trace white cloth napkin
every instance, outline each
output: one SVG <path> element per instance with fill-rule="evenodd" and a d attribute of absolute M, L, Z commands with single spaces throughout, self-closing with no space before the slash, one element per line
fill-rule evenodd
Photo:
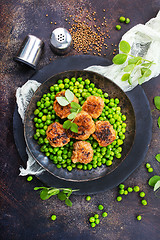
<path fill-rule="evenodd" d="M 131 46 L 131 54 L 135 56 L 140 56 L 156 63 L 151 66 L 152 73 L 149 77 L 145 79 L 145 82 L 149 80 L 154 77 L 158 76 L 160 73 L 160 10 L 156 17 L 148 21 L 145 25 L 139 24 L 132 28 L 126 33 L 123 35 L 122 40 L 128 41 Z M 139 74 L 138 70 L 135 74 L 132 79 L 132 85 L 130 86 L 127 81 L 123 82 L 122 83 L 121 78 L 124 73 L 122 70 L 126 63 L 122 65 L 115 65 L 113 64 L 109 66 L 104 67 L 100 66 L 91 66 L 85 69 L 96 72 L 110 79 L 122 88 L 124 92 L 132 90 L 138 83 L 137 78 Z M 32 80 L 28 80 L 22 87 L 17 89 L 16 95 L 18 108 L 18 111 L 23 121 L 24 119 L 25 111 L 29 103 L 31 98 L 36 90 L 41 84 L 36 81 Z M 23 176 L 30 175 L 38 175 L 45 171 L 32 157 L 27 148 L 26 151 L 28 155 L 28 159 L 27 164 L 25 169 L 21 166 L 19 175 Z"/>

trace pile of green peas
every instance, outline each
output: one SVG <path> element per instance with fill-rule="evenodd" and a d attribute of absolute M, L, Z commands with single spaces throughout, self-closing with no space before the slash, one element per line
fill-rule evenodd
<path fill-rule="evenodd" d="M 121 108 L 118 106 L 119 102 L 119 98 L 109 98 L 108 93 L 104 93 L 101 89 L 96 88 L 95 84 L 91 83 L 89 79 L 84 79 L 81 77 L 76 78 L 72 77 L 71 79 L 67 78 L 63 80 L 59 79 L 57 83 L 50 87 L 50 91 L 42 96 L 42 97 L 37 103 L 37 107 L 34 112 L 34 117 L 35 131 L 34 138 L 40 146 L 40 151 L 44 153 L 48 157 L 56 164 L 57 168 L 67 168 L 68 172 L 75 168 L 79 169 L 88 170 L 94 169 L 103 165 L 103 164 L 108 167 L 112 165 L 114 158 L 121 159 L 122 145 L 125 138 L 126 126 L 125 119 L 126 121 L 126 116 L 121 113 Z M 64 120 L 60 119 L 56 114 L 53 108 L 53 104 L 55 100 L 55 95 L 59 92 L 67 89 L 71 90 L 79 100 L 79 104 L 82 105 L 88 97 L 92 95 L 101 97 L 104 101 L 104 107 L 102 113 L 98 119 L 94 119 L 95 123 L 98 120 L 109 121 L 115 130 L 117 134 L 116 140 L 111 144 L 106 147 L 101 147 L 95 139 L 91 135 L 86 141 L 90 142 L 92 146 L 94 153 L 93 159 L 89 164 L 76 163 L 76 164 L 71 161 L 71 159 L 73 148 L 73 143 L 77 141 L 73 138 L 68 144 L 62 147 L 52 147 L 46 137 L 46 131 L 49 125 L 54 122 L 59 122 L 63 124 Z"/>

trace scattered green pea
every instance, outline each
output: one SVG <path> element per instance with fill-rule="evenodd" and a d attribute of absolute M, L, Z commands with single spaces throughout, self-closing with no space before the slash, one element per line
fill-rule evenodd
<path fill-rule="evenodd" d="M 145 168 L 150 168 L 152 166 L 148 163 L 147 162 L 145 166 L 147 167 Z"/>
<path fill-rule="evenodd" d="M 139 221 L 142 219 L 141 215 L 138 215 L 137 218 L 138 222 Z"/>
<path fill-rule="evenodd" d="M 94 216 L 95 219 L 98 219 L 99 217 L 98 213 L 97 215 L 96 213 Z"/>
<path fill-rule="evenodd" d="M 91 224 L 91 227 L 95 227 L 96 225 L 95 221 L 94 223 L 93 221 Z"/>
<path fill-rule="evenodd" d="M 99 210 L 103 210 L 104 209 L 103 205 L 99 205 L 98 208 Z"/>
<path fill-rule="evenodd" d="M 141 192 L 140 191 L 139 196 L 143 198 L 145 195 L 145 193 L 144 192 Z"/>
<path fill-rule="evenodd" d="M 117 199 L 118 202 L 122 201 L 122 197 L 120 196 L 118 196 Z"/>
<path fill-rule="evenodd" d="M 108 213 L 107 212 L 103 212 L 102 215 L 102 217 L 107 217 L 108 215 Z"/>
<path fill-rule="evenodd" d="M 144 206 L 147 205 L 147 201 L 143 199 L 141 202 L 143 206 L 144 204 Z"/>
<path fill-rule="evenodd" d="M 129 187 L 128 186 L 128 190 L 127 188 L 128 192 L 133 192 L 133 188 Z"/>
<path fill-rule="evenodd" d="M 126 189 L 124 192 L 124 195 L 128 195 L 128 191 Z"/>
<path fill-rule="evenodd" d="M 126 18 L 125 21 L 126 24 L 129 24 L 130 23 L 130 19 L 128 18 Z"/>
<path fill-rule="evenodd" d="M 122 190 L 119 190 L 119 194 L 122 195 L 124 194 L 124 189 L 120 189 Z"/>
<path fill-rule="evenodd" d="M 136 192 L 139 192 L 140 189 L 139 186 L 136 186 L 132 189 Z"/>
<path fill-rule="evenodd" d="M 89 197 L 88 195 L 86 198 L 87 201 L 90 201 L 91 199 L 90 195 Z"/>
<path fill-rule="evenodd" d="M 119 30 L 121 29 L 121 26 L 120 25 L 116 25 L 116 29 Z"/>
<path fill-rule="evenodd" d="M 120 184 L 119 187 L 120 189 L 124 189 L 125 185 L 124 184 Z"/>
<path fill-rule="evenodd" d="M 95 223 L 98 224 L 100 223 L 100 221 L 97 217 L 97 219 L 95 219 Z"/>
<path fill-rule="evenodd" d="M 51 220 L 55 221 L 56 219 L 56 215 L 52 215 L 51 218 Z"/>
<path fill-rule="evenodd" d="M 95 222 L 95 218 L 94 217 L 90 217 L 89 220 L 91 223 L 94 222 Z"/>
<path fill-rule="evenodd" d="M 125 22 L 126 18 L 125 20 L 125 17 L 121 16 L 119 19 L 120 22 Z"/>
<path fill-rule="evenodd" d="M 153 172 L 153 168 L 149 167 L 148 170 L 149 173 Z"/>
<path fill-rule="evenodd" d="M 33 177 L 32 176 L 28 176 L 27 179 L 27 181 L 32 181 L 33 179 Z"/>

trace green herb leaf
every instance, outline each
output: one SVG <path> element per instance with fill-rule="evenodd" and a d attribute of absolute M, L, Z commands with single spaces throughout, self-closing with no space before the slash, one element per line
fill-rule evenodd
<path fill-rule="evenodd" d="M 69 129 L 70 128 L 72 124 L 71 121 L 67 120 L 63 123 L 63 128 L 65 129 Z"/>
<path fill-rule="evenodd" d="M 131 76 L 129 76 L 128 81 L 129 84 L 132 85 Z"/>
<path fill-rule="evenodd" d="M 156 191 L 159 187 L 160 189 L 160 179 L 159 182 L 158 180 L 154 186 L 154 191 Z"/>
<path fill-rule="evenodd" d="M 157 109 L 160 110 L 160 96 L 155 96 L 154 99 L 154 103 Z"/>
<path fill-rule="evenodd" d="M 64 192 L 59 192 L 57 196 L 59 200 L 64 201 L 66 198 L 66 194 L 62 193 Z"/>
<path fill-rule="evenodd" d="M 71 200 L 67 198 L 65 201 L 65 204 L 70 207 L 72 206 L 72 204 Z"/>
<path fill-rule="evenodd" d="M 72 102 L 74 98 L 74 95 L 68 88 L 65 92 L 65 96 L 69 103 L 71 103 Z"/>
<path fill-rule="evenodd" d="M 74 123 L 72 123 L 71 127 L 71 131 L 77 133 L 78 133 L 78 126 Z"/>
<path fill-rule="evenodd" d="M 78 109 L 82 107 L 77 103 L 75 102 L 71 102 L 71 107 L 74 109 L 78 110 Z"/>
<path fill-rule="evenodd" d="M 160 117 L 159 117 L 157 122 L 160 129 Z"/>
<path fill-rule="evenodd" d="M 78 112 L 71 112 L 73 113 L 69 114 L 67 118 L 70 119 L 74 119 L 76 117 L 77 113 Z"/>
<path fill-rule="evenodd" d="M 68 199 L 72 193 L 72 191 L 70 191 L 67 195 Z"/>
<path fill-rule="evenodd" d="M 43 200 L 49 199 L 51 196 L 51 194 L 48 194 L 48 190 L 47 189 L 43 189 L 40 193 L 40 198 Z"/>
<path fill-rule="evenodd" d="M 70 193 L 71 192 L 72 194 L 72 189 L 65 189 L 64 188 L 63 193 Z"/>
<path fill-rule="evenodd" d="M 52 195 L 56 195 L 60 192 L 59 189 L 55 189 L 57 188 L 53 189 L 52 189 L 48 191 L 48 194 Z"/>
<path fill-rule="evenodd" d="M 112 60 L 114 64 L 120 65 L 124 63 L 127 59 L 127 54 L 117 54 Z"/>
<path fill-rule="evenodd" d="M 131 74 L 127 73 L 123 75 L 121 79 L 123 81 L 127 81 L 129 79 L 130 75 Z"/>
<path fill-rule="evenodd" d="M 160 154 L 157 154 L 155 157 L 158 162 L 160 162 Z"/>
<path fill-rule="evenodd" d="M 152 177 L 151 177 L 148 182 L 149 186 L 150 186 L 154 187 L 157 181 L 158 182 L 160 180 L 160 176 L 156 175 Z"/>
<path fill-rule="evenodd" d="M 124 69 L 124 72 L 128 72 L 133 71 L 133 70 L 135 66 L 135 64 L 129 64 L 131 65 L 127 65 Z"/>
<path fill-rule="evenodd" d="M 148 67 L 150 67 L 151 63 L 145 63 L 141 64 L 141 66 Z"/>
<path fill-rule="evenodd" d="M 151 75 L 151 70 L 148 68 L 141 68 L 141 74 L 145 77 L 147 77 Z"/>
<path fill-rule="evenodd" d="M 68 100 L 64 97 L 56 97 L 57 102 L 62 106 L 67 106 L 69 104 Z"/>
<path fill-rule="evenodd" d="M 36 191 L 37 190 L 47 188 L 45 187 L 35 187 L 34 190 Z"/>
<path fill-rule="evenodd" d="M 141 77 L 139 77 L 138 80 L 139 85 L 140 85 L 145 81 L 145 77 L 143 76 Z"/>
<path fill-rule="evenodd" d="M 119 45 L 119 49 L 124 53 L 129 53 L 131 48 L 129 43 L 123 40 L 122 40 Z"/>
<path fill-rule="evenodd" d="M 128 62 L 129 66 L 131 64 L 136 64 L 139 65 L 142 61 L 141 62 L 142 58 L 140 57 L 135 57 L 128 60 Z M 137 63 L 138 63 L 139 64 L 137 64 Z"/>

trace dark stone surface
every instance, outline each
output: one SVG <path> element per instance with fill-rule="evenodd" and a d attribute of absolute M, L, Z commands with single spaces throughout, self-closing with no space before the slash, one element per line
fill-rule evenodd
<path fill-rule="evenodd" d="M 154 174 L 160 175 L 160 164 L 155 160 L 155 156 L 160 150 L 160 131 L 157 125 L 157 119 L 160 114 L 157 110 L 152 112 L 153 122 L 153 134 L 151 143 L 144 163 L 125 181 L 125 185 L 130 186 L 139 185 L 141 189 L 146 192 L 146 198 L 148 202 L 148 206 L 141 206 L 139 197 L 134 193 L 129 195 L 120 203 L 116 202 L 117 189 L 110 190 L 101 194 L 93 195 L 91 202 L 86 202 L 84 196 L 72 196 L 73 205 L 70 209 L 54 197 L 46 201 L 40 200 L 38 193 L 34 192 L 33 188 L 42 184 L 36 179 L 29 183 L 27 182 L 25 177 L 19 177 L 19 166 L 22 162 L 19 156 L 14 143 L 12 122 L 13 114 L 15 107 L 15 95 L 16 89 L 27 81 L 33 74 L 34 70 L 22 67 L 13 61 L 13 59 L 22 41 L 26 35 L 30 33 L 42 39 L 45 43 L 45 50 L 41 59 L 38 65 L 38 69 L 40 69 L 54 59 L 59 58 L 53 54 L 49 46 L 49 35 L 56 25 L 49 23 L 52 21 L 57 23 L 56 27 L 59 26 L 69 27 L 65 19 L 70 14 L 74 15 L 79 14 L 78 7 L 80 6 L 91 13 L 96 10 L 97 25 L 101 21 L 105 13 L 107 21 L 110 38 L 106 40 L 109 46 L 107 50 L 103 49 L 108 59 L 112 59 L 112 52 L 114 48 L 111 44 L 117 44 L 124 33 L 132 27 L 139 23 L 144 23 L 156 15 L 160 7 L 160 2 L 156 0 L 134 1 L 121 0 L 78 1 L 68 0 L 64 1 L 60 0 L 53 1 L 49 0 L 38 1 L 28 0 L 1 0 L 0 5 L 0 62 L 0 138 L 0 187 L 0 203 L 1 207 L 0 222 L 0 239 L 5 240 L 17 240 L 21 239 L 28 240 L 50 239 L 63 240 L 70 239 L 77 240 L 90 239 L 101 240 L 105 239 L 110 240 L 120 239 L 127 240 L 133 239 L 158 240 L 160 235 L 160 230 L 159 226 L 160 218 L 160 200 L 154 196 L 153 190 L 147 185 L 148 179 Z M 148 98 L 152 111 L 154 108 L 153 97 L 160 94 L 160 76 L 142 85 Z M 100 213 L 97 209 L 98 203 L 102 203 L 108 213 L 108 217 L 101 220 L 100 224 L 93 229 L 88 225 L 88 217 L 97 212 Z M 128 25 L 123 25 L 121 31 L 116 31 L 115 26 L 118 22 L 118 18 L 122 15 L 129 17 L 132 22 Z M 146 170 L 144 166 L 146 162 L 150 162 L 155 171 L 149 174 Z M 52 214 L 57 214 L 57 219 L 54 223 L 49 219 Z M 137 213 L 142 215 L 142 221 L 138 222 L 136 218 Z M 73 50 L 67 55 L 75 55 L 82 54 Z M 103 9 L 107 9 L 104 14 Z"/>

